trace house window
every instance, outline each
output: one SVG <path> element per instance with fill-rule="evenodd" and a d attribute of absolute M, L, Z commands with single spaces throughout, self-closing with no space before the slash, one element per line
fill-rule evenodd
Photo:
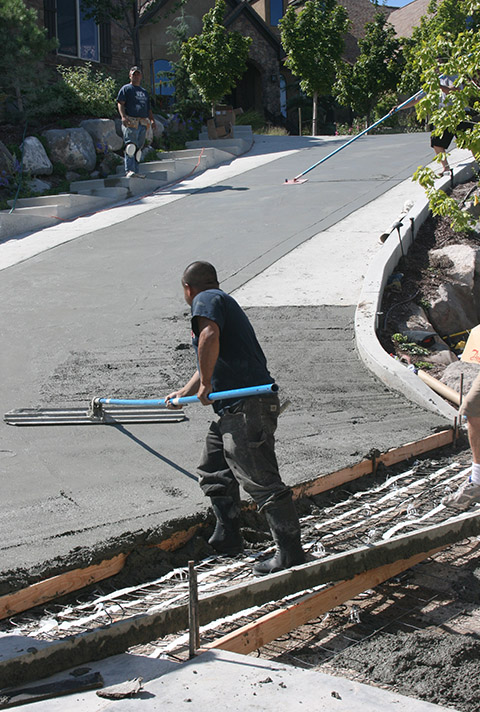
<path fill-rule="evenodd" d="M 273 26 L 277 26 L 279 21 L 283 16 L 284 12 L 283 11 L 283 0 L 270 0 L 270 24 Z"/>
<path fill-rule="evenodd" d="M 99 42 L 99 29 L 94 20 L 86 18 L 81 6 L 81 0 L 57 0 L 56 13 L 57 37 L 59 44 L 57 52 L 60 54 L 79 58 L 91 61 L 100 61 Z"/>
<path fill-rule="evenodd" d="M 165 99 L 164 103 L 168 104 L 172 102 L 175 91 L 175 85 L 174 80 L 175 78 L 174 71 L 170 62 L 164 59 L 159 59 L 154 62 L 155 90 L 155 94 Z"/>

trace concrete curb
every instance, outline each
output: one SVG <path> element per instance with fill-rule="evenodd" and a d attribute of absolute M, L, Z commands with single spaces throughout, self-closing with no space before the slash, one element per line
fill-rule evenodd
<path fill-rule="evenodd" d="M 362 361 L 388 387 L 398 391 L 418 405 L 439 414 L 452 421 L 457 417 L 458 411 L 433 391 L 411 371 L 390 356 L 382 347 L 377 337 L 376 332 L 381 314 L 381 303 L 386 283 L 402 255 L 402 248 L 407 253 L 420 227 L 430 214 L 427 197 L 417 202 L 406 216 L 400 229 L 400 239 L 396 230 L 390 234 L 383 247 L 368 267 L 355 315 L 354 331 L 357 348 Z M 457 183 L 464 182 L 473 176 L 473 159 L 461 161 L 454 174 Z M 437 188 L 447 188 L 451 178 L 445 177 L 437 182 Z"/>

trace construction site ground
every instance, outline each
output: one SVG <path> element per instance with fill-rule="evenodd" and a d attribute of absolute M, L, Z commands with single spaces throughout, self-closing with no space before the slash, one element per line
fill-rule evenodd
<path fill-rule="evenodd" d="M 200 256 L 221 264 L 226 288 L 245 285 L 237 294 L 253 320 L 274 374 L 281 373 L 282 397 L 292 401 L 280 424 L 278 451 L 285 479 L 293 486 L 452 426 L 443 417 L 415 406 L 380 383 L 364 368 L 355 350 L 352 319 L 368 259 L 380 248 L 378 236 L 400 211 L 412 188 L 397 194 L 389 212 L 377 211 L 373 228 L 363 220 L 355 235 L 366 239 L 353 245 L 346 227 L 335 233 L 335 219 L 348 211 L 346 201 L 309 225 L 325 175 L 310 193 L 311 207 L 305 212 L 305 199 L 288 207 L 307 220 L 297 235 L 285 216 L 280 238 L 258 246 L 253 269 L 255 233 L 242 261 L 237 253 L 227 255 L 236 265 L 228 269 L 224 245 L 204 239 L 211 229 L 192 231 L 209 254 L 198 254 L 198 246 L 179 249 L 190 227 L 162 242 L 163 276 L 146 298 L 119 265 L 126 249 L 136 270 L 148 252 L 128 250 L 133 227 L 85 239 L 50 252 L 46 252 L 4 272 L 4 297 L 14 309 L 4 333 L 12 339 L 8 358 L 13 379 L 6 391 L 12 407 L 33 404 L 12 401 L 35 393 L 46 406 L 60 398 L 79 403 L 107 388 L 110 395 L 125 395 L 122 384 L 129 383 L 137 395 L 158 395 L 159 372 L 165 392 L 190 373 L 186 311 L 175 294 L 180 266 Z M 167 580 L 176 600 L 185 597 L 186 561 L 193 559 L 214 572 L 215 586 L 249 580 L 252 560 L 267 545 L 260 521 L 248 510 L 243 530 L 252 555 L 230 563 L 213 558 L 204 537 L 208 527 L 174 555 L 151 547 L 181 525 L 207 520 L 196 489 L 194 464 L 209 414 L 200 409 L 186 424 L 111 429 L 73 428 L 70 435 L 50 429 L 10 430 L 1 460 L 14 466 L 2 517 L 2 595 L 64 570 L 81 567 L 127 550 L 129 563 L 117 577 L 64 601 L 12 617 L 0 625 L 3 632 L 0 661 L 44 649 L 73 633 L 80 634 L 155 608 Z M 211 650 L 184 666 L 185 644 L 177 638 L 131 646 L 127 657 L 86 665 L 92 671 L 101 670 L 106 685 L 137 672 L 145 679 L 141 696 L 107 704 L 123 709 L 162 709 L 165 704 L 205 710 L 214 700 L 227 709 L 268 709 L 282 704 L 310 709 L 396 709 L 403 699 L 396 693 L 411 695 L 411 710 L 438 709 L 433 704 L 469 712 L 478 710 L 478 686 L 470 668 L 478 667 L 478 539 L 473 536 L 380 585 L 368 590 L 250 655 L 247 662 L 234 654 Z M 440 503 L 445 490 L 464 479 L 470 455 L 463 437 L 454 446 L 395 467 L 321 495 L 310 496 L 301 504 L 303 536 L 313 562 L 358 544 L 367 549 L 402 532 L 450 519 Z M 323 241 L 324 262 L 314 263 L 318 279 L 313 288 L 308 264 L 283 299 L 264 290 L 259 304 L 257 286 L 249 292 L 248 278 L 307 236 Z M 411 168 L 404 156 L 390 178 L 379 176 L 387 144 L 371 143 L 329 173 L 330 181 L 343 183 L 358 170 L 358 184 L 362 181 L 358 160 L 369 155 L 373 193 L 360 192 L 351 205 L 372 207 L 377 182 L 390 182 L 393 193 Z M 299 166 L 281 155 L 267 174 L 232 179 L 227 191 L 260 190 L 264 210 L 280 171 L 296 174 Z M 106 704 L 91 691 L 35 704 L 35 710 L 104 709 Z M 145 230 L 152 248 L 160 215 L 147 212 L 135 235 Z M 127 518 L 113 519 L 111 486 L 130 512 Z M 98 270 L 102 289 L 91 292 L 101 244 L 103 265 L 117 264 L 113 272 Z M 134 477 L 124 475 L 136 453 L 142 467 Z M 15 495 L 14 480 L 23 470 L 24 498 Z M 235 628 L 259 614 L 248 611 L 231 623 Z M 14 314 L 27 315 L 18 335 L 14 333 Z M 278 216 L 272 216 L 264 234 L 276 235 Z M 46 475 L 45 496 L 38 497 L 34 484 Z M 203 665 L 200 685 L 186 684 L 185 675 L 197 675 Z M 307 157 L 312 160 L 328 149 L 316 143 Z M 226 684 L 230 670 L 236 691 L 233 703 Z M 315 670 L 316 676 L 298 670 L 295 677 L 287 664 Z M 414 139 L 417 155 L 408 160 L 416 167 L 423 144 Z M 57 328 L 64 339 L 45 351 Z M 365 680 L 384 689 L 376 693 L 358 683 Z M 27 383 L 18 379 L 28 354 Z M 212 642 L 211 632 L 201 630 L 201 645 Z M 54 300 L 66 290 L 69 299 L 54 308 Z M 38 373 L 31 367 L 41 355 L 46 358 Z M 74 329 L 76 315 L 91 331 Z M 236 217 L 244 241 L 250 229 Z M 218 196 L 226 191 L 222 183 L 211 186 Z M 41 307 L 32 301 L 32 290 L 43 298 Z M 61 456 L 53 466 L 52 454 L 60 444 Z M 221 620 L 216 635 L 223 635 L 229 627 Z M 115 481 L 115 466 L 120 469 L 121 488 Z M 37 332 L 43 345 L 40 353 L 34 342 Z M 36 310 L 49 316 L 42 326 Z M 437 671 L 433 678 L 425 674 L 428 666 Z M 104 315 L 109 334 L 101 334 Z M 103 507 L 101 523 L 95 507 Z M 320 678 L 318 670 L 335 675 Z M 164 508 L 158 512 L 159 491 Z"/>
<path fill-rule="evenodd" d="M 464 712 L 475 712 L 479 709 L 480 619 L 480 539 L 472 537 L 445 549 L 379 585 L 367 589 L 252 652 L 247 658 L 240 656 L 226 659 L 235 664 L 234 696 L 229 695 L 224 676 L 225 651 L 203 653 L 194 661 L 203 684 L 214 686 L 217 699 L 225 700 L 226 709 L 273 709 L 276 704 L 306 704 L 308 709 L 327 709 L 328 704 L 351 710 L 394 709 L 402 694 L 411 697 L 407 704 L 416 710 L 417 700 Z M 311 561 L 390 538 L 398 532 L 413 532 L 423 525 L 444 522 L 456 513 L 444 511 L 440 499 L 464 478 L 470 464 L 470 453 L 463 436 L 454 446 L 389 468 L 379 467 L 376 473 L 300 503 L 303 541 Z M 15 633 L 18 651 L 46 646 L 118 621 L 153 612 L 188 599 L 189 587 L 185 558 L 195 558 L 200 595 L 252 580 L 251 565 L 266 545 L 250 543 L 254 514 L 246 513 L 242 523 L 248 548 L 245 557 L 200 556 L 206 542 L 200 535 L 176 559 L 180 566 L 155 579 L 125 586 L 133 581 L 119 576 L 85 591 L 18 615 L 0 624 L 3 634 Z M 150 695 L 153 710 L 168 703 L 206 709 L 206 691 L 183 680 L 183 663 L 188 660 L 188 632 L 181 632 L 129 648 L 126 663 L 121 657 L 76 666 L 44 681 L 54 685 L 79 669 L 82 675 L 101 672 L 105 686 L 138 676 L 144 677 L 144 696 L 135 696 L 137 708 L 125 700 L 110 703 L 121 709 L 141 709 Z M 200 628 L 200 646 L 210 646 L 227 634 L 304 599 L 306 592 L 216 621 Z M 34 703 L 38 712 L 66 709 L 101 710 L 105 703 L 92 692 L 79 692 L 75 697 Z M 217 689 L 202 666 L 213 653 L 217 671 Z M 325 676 L 289 678 L 291 666 Z M 247 680 L 242 680 L 242 665 L 254 665 Z M 295 685 L 292 700 L 286 693 L 279 701 L 276 694 Z M 385 698 L 363 688 L 364 682 L 384 692 Z M 266 702 L 262 696 L 265 685 L 273 691 Z M 320 706 L 312 707 L 312 684 Z M 276 667 L 260 667 L 262 660 L 274 662 Z"/>

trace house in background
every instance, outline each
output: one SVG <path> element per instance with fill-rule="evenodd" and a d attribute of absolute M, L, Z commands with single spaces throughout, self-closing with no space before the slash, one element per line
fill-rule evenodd
<path fill-rule="evenodd" d="M 263 113 L 268 120 L 279 120 L 281 114 L 280 97 L 280 80 L 282 49 L 278 33 L 273 31 L 249 3 L 242 0 L 226 0 L 225 28 L 230 31 L 237 31 L 252 38 L 246 72 L 237 84 L 228 100 L 236 106 L 241 106 L 244 110 L 253 109 Z M 172 38 L 167 31 L 175 22 L 180 13 L 177 0 L 166 0 L 159 3 L 154 22 L 142 28 L 140 41 L 145 83 L 157 96 L 164 97 L 166 104 L 173 89 L 169 81 L 162 81 L 162 77 L 167 77 L 171 61 L 178 58 L 171 56 L 168 45 Z M 202 18 L 214 5 L 214 0 L 189 0 L 182 8 L 190 36 L 202 32 Z"/>
<path fill-rule="evenodd" d="M 120 28 L 114 23 L 109 21 L 97 25 L 94 20 L 85 18 L 82 12 L 81 0 L 25 0 L 26 5 L 36 9 L 40 25 L 46 28 L 48 38 L 56 38 L 58 42 L 58 48 L 47 58 L 47 63 L 52 65 L 59 64 L 70 66 L 88 61 L 102 65 L 108 71 L 118 73 L 128 69 L 133 63 L 133 54 L 131 43 Z"/>
<path fill-rule="evenodd" d="M 226 0 L 227 7 L 224 22 L 226 28 L 252 38 L 246 72 L 237 84 L 228 100 L 246 110 L 253 109 L 262 113 L 267 121 L 284 124 L 287 119 L 287 100 L 298 93 L 296 80 L 284 65 L 285 56 L 280 40 L 279 21 L 290 6 L 300 11 L 306 0 Z M 128 68 L 134 64 L 134 55 L 131 41 L 114 21 L 97 24 L 82 13 L 81 0 L 25 0 L 27 5 L 37 10 L 39 23 L 47 29 L 48 37 L 58 39 L 58 49 L 50 54 L 47 60 L 47 64 L 78 65 L 89 61 L 114 74 L 127 76 Z M 172 38 L 167 31 L 181 12 L 177 0 L 157 0 L 153 22 L 144 25 L 140 32 L 140 52 L 142 59 L 145 85 L 155 96 L 167 109 L 175 88 L 170 80 L 171 61 L 178 58 L 172 56 L 168 46 Z M 338 0 L 347 10 L 351 24 L 345 39 L 344 59 L 353 63 L 358 55 L 358 40 L 364 36 L 365 24 L 373 19 L 377 11 L 385 12 L 400 36 L 408 36 L 426 12 L 429 0 L 414 0 L 403 8 L 395 10 L 386 6 L 376 6 L 369 0 Z M 182 9 L 191 35 L 201 32 L 203 15 L 214 6 L 215 0 L 187 0 Z M 152 6 L 142 0 L 139 4 L 148 12 L 152 13 Z"/>

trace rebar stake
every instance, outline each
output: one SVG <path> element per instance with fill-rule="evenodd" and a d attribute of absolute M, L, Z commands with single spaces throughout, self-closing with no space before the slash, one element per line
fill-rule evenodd
<path fill-rule="evenodd" d="M 189 658 L 192 659 L 195 655 L 196 651 L 199 647 L 199 630 L 198 591 L 196 569 L 195 571 L 194 561 L 188 561 L 189 579 L 189 603 L 188 607 L 189 629 Z"/>

